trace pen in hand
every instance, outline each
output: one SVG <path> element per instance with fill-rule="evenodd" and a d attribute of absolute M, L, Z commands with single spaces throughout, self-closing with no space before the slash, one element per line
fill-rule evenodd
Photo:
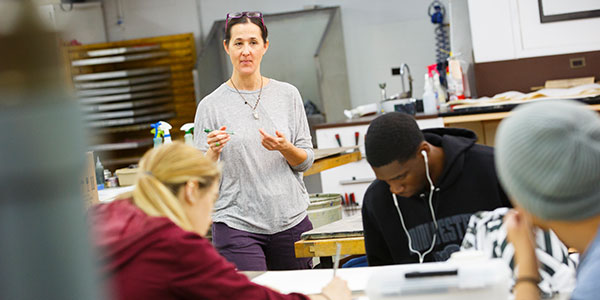
<path fill-rule="evenodd" d="M 340 243 L 336 243 L 336 252 L 334 260 L 333 273 L 333 277 L 335 278 L 337 270 L 339 266 L 339 263 L 341 251 L 341 245 Z"/>
<path fill-rule="evenodd" d="M 203 130 L 205 133 L 209 133 L 215 130 L 213 129 L 205 129 Z M 234 135 L 234 132 L 232 131 L 223 131 L 226 133 L 232 135 Z"/>

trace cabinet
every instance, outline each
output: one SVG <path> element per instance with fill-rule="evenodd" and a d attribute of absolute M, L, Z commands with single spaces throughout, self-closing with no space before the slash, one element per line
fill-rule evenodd
<path fill-rule="evenodd" d="M 320 172 L 322 189 L 323 193 L 338 193 L 343 195 L 346 193 L 354 193 L 356 202 L 361 206 L 365 192 L 371 182 L 375 179 L 375 175 L 365 157 L 364 138 L 369 125 L 369 121 L 365 122 L 351 123 L 345 125 L 333 127 L 321 128 L 317 127 L 316 132 L 316 136 L 318 148 L 322 149 L 338 147 L 335 135 L 339 134 L 342 147 L 355 145 L 355 132 L 359 133 L 358 145 L 363 157 L 360 161 L 347 164 L 331 169 Z M 443 123 L 442 118 L 417 119 L 418 126 L 422 129 L 438 127 L 443 127 Z"/>
<path fill-rule="evenodd" d="M 90 132 L 90 149 L 99 155 L 105 167 L 112 170 L 138 162 L 141 157 L 153 144 L 150 125 L 162 119 L 172 125 L 171 133 L 174 140 L 182 137 L 181 126 L 186 123 L 193 122 L 196 108 L 196 100 L 193 73 L 196 60 L 193 33 L 174 35 L 67 47 L 66 52 L 70 61 L 73 86 L 84 113 L 83 117 Z"/>
<path fill-rule="evenodd" d="M 538 1 L 526 0 L 468 0 L 469 14 L 475 63 L 517 59 L 530 57 L 547 56 L 600 50 L 600 36 L 594 32 L 600 27 L 600 18 L 591 18 L 545 23 L 541 23 L 540 19 Z"/>

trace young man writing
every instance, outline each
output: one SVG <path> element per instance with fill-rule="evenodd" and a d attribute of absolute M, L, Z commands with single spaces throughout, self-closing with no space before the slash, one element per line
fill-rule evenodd
<path fill-rule="evenodd" d="M 367 160 L 373 169 L 377 178 L 369 187 L 364 197 L 362 213 L 368 264 L 372 266 L 379 265 L 440 261 L 447 260 L 452 252 L 458 251 L 470 217 L 475 212 L 511 205 L 498 182 L 494 167 L 493 148 L 476 144 L 476 135 L 469 130 L 450 128 L 440 128 L 421 131 L 413 117 L 402 113 L 388 113 L 374 120 L 367 131 L 365 144 Z"/>

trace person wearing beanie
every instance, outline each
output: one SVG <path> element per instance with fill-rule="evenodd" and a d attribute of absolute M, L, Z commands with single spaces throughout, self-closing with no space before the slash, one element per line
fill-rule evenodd
<path fill-rule="evenodd" d="M 572 299 L 597 299 L 600 292 L 600 286 L 597 279 L 600 275 L 600 184 L 600 116 L 580 103 L 568 100 L 543 101 L 521 106 L 515 109 L 514 113 L 500 124 L 496 138 L 496 166 L 500 181 L 516 208 L 505 217 L 509 240 L 515 247 L 515 262 L 519 265 L 516 283 L 514 290 L 516 299 L 539 299 L 540 295 L 536 283 L 540 280 L 537 267 L 538 262 L 533 245 L 532 225 L 547 229 L 552 229 L 565 244 L 578 250 L 582 254 L 577 271 L 577 281 L 575 289 L 571 295 Z"/>
<path fill-rule="evenodd" d="M 421 131 L 413 117 L 407 114 L 395 112 L 383 115 L 372 121 L 365 137 L 366 157 L 376 176 L 376 180 L 367 189 L 363 202 L 362 214 L 367 261 L 370 266 L 439 261 L 446 261 L 452 253 L 459 250 L 471 215 L 482 210 L 490 211 L 500 207 L 510 206 L 510 202 L 501 188 L 495 172 L 493 148 L 476 144 L 477 136 L 469 130 L 454 128 L 435 128 Z"/>

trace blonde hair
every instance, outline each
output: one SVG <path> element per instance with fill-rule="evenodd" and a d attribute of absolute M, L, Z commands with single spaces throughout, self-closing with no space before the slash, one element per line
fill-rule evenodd
<path fill-rule="evenodd" d="M 207 188 L 220 178 L 220 170 L 216 163 L 205 157 L 200 150 L 179 142 L 175 142 L 152 149 L 145 153 L 140 162 L 136 186 L 133 192 L 133 203 L 149 216 L 162 216 L 166 217 L 185 230 L 192 231 L 192 225 L 185 212 L 182 204 L 177 195 L 181 187 L 191 180 L 198 182 L 200 188 Z"/>

